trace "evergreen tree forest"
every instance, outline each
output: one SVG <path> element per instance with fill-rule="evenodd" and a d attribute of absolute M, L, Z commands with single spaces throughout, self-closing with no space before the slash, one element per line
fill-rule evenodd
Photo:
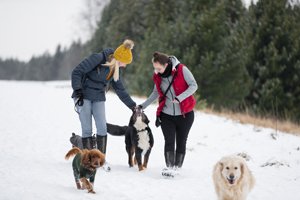
<path fill-rule="evenodd" d="M 32 59 L 27 63 L 12 59 L 0 60 L 0 79 L 27 80 L 56 80 L 69 79 L 72 68 L 91 52 L 98 52 L 107 47 L 116 47 L 125 39 L 130 38 L 136 43 L 133 51 L 134 61 L 126 69 L 123 75 L 126 87 L 131 94 L 148 96 L 154 87 L 152 79 L 153 69 L 151 62 L 153 52 L 158 51 L 175 56 L 192 71 L 199 87 L 196 94 L 199 106 L 204 103 L 216 109 L 227 109 L 235 111 L 246 111 L 260 116 L 277 117 L 300 123 L 300 1 L 286 0 L 258 0 L 256 4 L 245 7 L 242 0 L 144 0 L 111 0 L 102 12 L 102 16 L 92 37 L 87 43 L 83 44 L 76 42 L 68 49 L 62 49 L 59 45 L 55 54 L 51 56 L 46 54 Z"/>

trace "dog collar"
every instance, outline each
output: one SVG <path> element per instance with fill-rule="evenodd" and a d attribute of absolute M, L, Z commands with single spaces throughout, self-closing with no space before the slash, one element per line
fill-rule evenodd
<path fill-rule="evenodd" d="M 139 130 L 136 131 L 138 132 L 142 132 L 147 130 L 147 128 Z"/>

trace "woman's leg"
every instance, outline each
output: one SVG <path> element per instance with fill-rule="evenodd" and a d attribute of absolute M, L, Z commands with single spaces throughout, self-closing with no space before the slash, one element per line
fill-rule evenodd
<path fill-rule="evenodd" d="M 92 110 L 95 121 L 97 132 L 96 140 L 97 142 L 97 147 L 102 153 L 106 154 L 107 140 L 107 128 L 106 123 L 105 106 L 105 102 L 103 101 L 96 101 L 98 102 L 93 102 L 92 106 Z M 108 172 L 111 170 L 111 169 L 107 162 L 105 162 L 104 166 L 103 164 L 103 169 Z"/>
<path fill-rule="evenodd" d="M 183 117 L 184 116 L 178 116 L 176 120 L 176 125 L 177 123 L 176 130 L 176 147 L 175 166 L 176 166 L 180 168 L 182 166 L 184 159 L 186 151 L 186 144 L 189 132 L 194 121 L 194 113 L 193 111 L 188 113 Z"/>
<path fill-rule="evenodd" d="M 97 132 L 97 147 L 102 153 L 106 154 L 107 138 L 107 129 L 106 125 L 105 106 L 105 102 L 103 101 L 96 101 L 98 102 L 93 102 L 92 106 L 92 110 L 95 121 Z"/>
<path fill-rule="evenodd" d="M 108 135 L 107 134 L 106 120 L 105 109 L 105 102 L 103 101 L 97 101 L 92 103 L 92 114 L 94 118 L 97 131 L 97 135 L 104 136 Z"/>
<path fill-rule="evenodd" d="M 167 115 L 163 113 L 161 115 L 161 127 L 164 137 L 165 140 L 164 153 L 166 165 L 168 167 L 172 167 L 174 166 L 175 158 L 175 141 L 176 125 L 173 118 L 175 117 Z"/>
<path fill-rule="evenodd" d="M 92 116 L 91 105 L 91 101 L 84 99 L 84 102 L 82 106 L 80 106 L 76 105 L 76 109 L 79 115 L 80 123 L 81 121 L 82 135 L 82 148 L 85 149 L 91 149 L 93 148 L 92 141 Z"/>
<path fill-rule="evenodd" d="M 77 110 L 80 110 L 79 114 L 79 118 L 81 123 L 82 133 L 82 138 L 87 138 L 92 136 L 92 114 L 91 101 L 84 99 L 84 103 L 83 105 L 78 107 Z"/>

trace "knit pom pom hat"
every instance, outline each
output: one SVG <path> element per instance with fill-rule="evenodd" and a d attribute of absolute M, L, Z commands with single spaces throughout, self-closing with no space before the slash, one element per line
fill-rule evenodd
<path fill-rule="evenodd" d="M 134 42 L 131 40 L 127 39 L 114 51 L 114 55 L 113 53 L 115 59 L 125 64 L 130 64 L 132 61 L 132 54 L 131 50 L 132 50 L 134 46 Z"/>

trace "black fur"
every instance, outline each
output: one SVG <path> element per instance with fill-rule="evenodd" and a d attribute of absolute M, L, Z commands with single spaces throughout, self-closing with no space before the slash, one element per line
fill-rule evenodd
<path fill-rule="evenodd" d="M 130 167 L 133 167 L 134 163 L 133 162 L 133 156 L 135 153 L 135 160 L 138 164 L 139 170 L 142 170 L 147 167 L 148 162 L 151 151 L 152 148 L 154 144 L 154 140 L 151 129 L 148 125 L 150 121 L 149 120 L 145 113 L 143 112 L 141 108 L 136 108 L 131 117 L 130 116 L 130 121 L 128 126 L 120 126 L 107 123 L 107 130 L 109 134 L 116 136 L 120 136 L 125 135 L 125 139 L 126 149 L 128 156 L 128 163 Z M 139 147 L 140 138 L 138 133 L 141 131 L 146 131 L 148 136 L 149 136 L 149 147 L 145 153 L 144 156 L 144 162 L 142 162 L 142 155 L 143 151 L 144 150 Z M 142 117 L 142 121 L 145 125 L 145 130 L 137 130 L 135 127 L 136 122 L 138 117 Z"/>
<path fill-rule="evenodd" d="M 72 145 L 72 147 L 79 147 L 77 148 L 83 149 L 82 138 L 81 136 L 77 135 L 74 133 L 73 132 L 71 138 L 70 136 L 70 141 Z"/>

